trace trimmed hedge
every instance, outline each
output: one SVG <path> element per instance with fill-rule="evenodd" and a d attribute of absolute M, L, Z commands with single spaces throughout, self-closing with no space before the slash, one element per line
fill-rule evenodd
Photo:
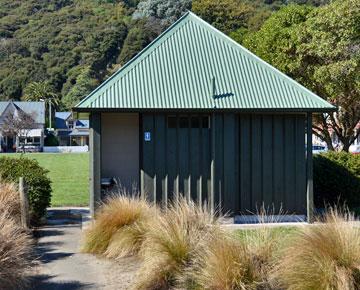
<path fill-rule="evenodd" d="M 52 188 L 51 190 L 51 182 L 47 175 L 48 171 L 40 166 L 37 161 L 23 157 L 18 158 L 2 157 L 0 160 L 0 177 L 6 181 L 10 181 L 18 184 L 19 177 L 23 177 L 29 189 L 29 194 L 30 214 L 32 223 L 38 223 L 43 216 L 45 215 L 47 206 L 50 206 Z"/>
<path fill-rule="evenodd" d="M 356 155 L 344 152 L 329 152 L 324 154 L 314 155 L 314 200 L 316 208 L 322 208 L 326 205 L 330 204 L 331 205 L 337 204 L 341 205 L 346 204 L 349 208 L 353 209 L 360 206 L 360 155 Z"/>

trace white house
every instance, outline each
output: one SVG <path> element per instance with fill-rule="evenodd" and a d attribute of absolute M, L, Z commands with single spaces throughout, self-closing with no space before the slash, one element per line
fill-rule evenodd
<path fill-rule="evenodd" d="M 42 151 L 44 143 L 45 112 L 45 106 L 44 102 L 24 102 L 6 101 L 4 102 L 0 102 L 0 128 L 5 125 L 4 123 L 9 116 L 13 115 L 14 118 L 24 113 L 30 116 L 34 119 L 34 123 L 31 124 L 31 128 L 26 128 L 16 136 L 13 135 L 3 136 L 0 129 L 0 133 L 0 152 L 14 152 L 22 150 L 24 147 L 26 151 Z"/>

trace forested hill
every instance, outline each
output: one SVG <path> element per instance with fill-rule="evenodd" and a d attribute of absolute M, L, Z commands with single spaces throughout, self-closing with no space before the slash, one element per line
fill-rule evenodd
<path fill-rule="evenodd" d="M 42 89 L 60 98 L 60 109 L 69 109 L 95 87 L 157 36 L 162 30 L 187 10 L 190 9 L 235 39 L 240 42 L 247 33 L 257 31 L 268 17 L 282 6 L 294 2 L 316 6 L 324 4 L 328 0 L 285 0 L 281 1 L 261 0 L 147 0 L 140 2 L 136 0 L 127 0 L 121 1 L 107 0 L 0 0 L 0 100 L 14 99 L 18 100 L 35 88 L 34 84 L 43 84 Z"/>

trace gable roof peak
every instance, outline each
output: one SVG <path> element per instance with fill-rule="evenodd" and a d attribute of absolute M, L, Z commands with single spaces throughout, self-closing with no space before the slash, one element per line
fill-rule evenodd
<path fill-rule="evenodd" d="M 208 110 L 213 109 L 261 110 L 328 111 L 336 108 L 255 55 L 232 39 L 203 20 L 195 14 L 188 11 L 132 59 L 92 92 L 76 106 L 74 110 L 110 109 L 197 109 Z M 212 98 L 212 78 L 216 78 L 216 93 L 222 97 Z"/>

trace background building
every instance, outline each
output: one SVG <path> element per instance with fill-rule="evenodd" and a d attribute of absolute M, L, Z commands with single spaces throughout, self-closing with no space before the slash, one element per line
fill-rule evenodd
<path fill-rule="evenodd" d="M 55 112 L 55 134 L 57 137 L 59 142 L 59 146 L 82 146 L 89 145 L 89 120 L 82 120 L 74 119 L 72 112 Z"/>
<path fill-rule="evenodd" d="M 9 101 L 7 102 L 0 102 L 0 148 L 0 152 L 14 152 L 18 151 L 37 152 L 42 151 L 44 144 L 45 111 L 45 106 L 44 102 L 17 102 Z M 22 127 L 24 124 L 15 125 L 15 127 L 22 128 L 18 133 L 5 134 L 1 132 L 1 128 L 5 126 L 9 119 L 16 120 L 26 115 L 30 116 L 33 121 L 28 123 L 28 126 Z"/>

